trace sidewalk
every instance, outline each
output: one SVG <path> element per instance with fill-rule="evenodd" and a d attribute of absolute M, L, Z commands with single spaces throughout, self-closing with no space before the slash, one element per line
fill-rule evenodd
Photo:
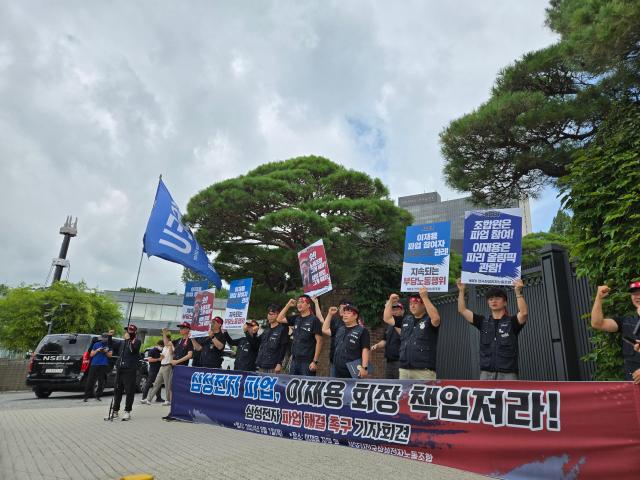
<path fill-rule="evenodd" d="M 161 417 L 168 412 L 168 407 L 135 405 L 131 422 L 104 422 L 109 403 L 105 401 L 101 405 L 63 408 L 39 408 L 0 411 L 0 478 L 16 480 L 118 479 L 122 475 L 137 473 L 151 473 L 158 479 L 282 479 L 363 480 L 419 477 L 434 479 L 480 479 L 485 477 L 452 469 L 349 448 L 275 438 L 208 425 L 161 421 Z"/>

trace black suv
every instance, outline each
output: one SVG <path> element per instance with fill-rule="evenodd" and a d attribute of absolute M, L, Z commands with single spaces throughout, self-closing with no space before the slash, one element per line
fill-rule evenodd
<path fill-rule="evenodd" d="M 29 362 L 26 384 L 32 388 L 38 398 L 48 398 L 53 391 L 79 392 L 85 390 L 86 382 L 91 359 L 90 353 L 94 344 L 101 339 L 98 335 L 86 334 L 52 334 L 44 337 L 38 345 Z M 115 367 L 124 342 L 122 338 L 112 338 L 113 357 L 109 360 L 111 367 L 104 387 L 113 388 L 115 383 Z M 140 360 L 137 376 L 137 390 L 141 392 L 146 383 L 148 375 L 148 364 Z"/>

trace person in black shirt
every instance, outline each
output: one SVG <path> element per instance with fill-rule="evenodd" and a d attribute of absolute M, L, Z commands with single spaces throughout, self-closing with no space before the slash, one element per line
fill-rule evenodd
<path fill-rule="evenodd" d="M 218 316 L 213 318 L 207 337 L 191 338 L 192 345 L 195 351 L 200 352 L 200 359 L 199 366 L 209 368 L 221 368 L 223 360 L 222 354 L 225 346 L 226 338 L 222 331 L 223 319 Z"/>
<path fill-rule="evenodd" d="M 267 313 L 267 324 L 264 329 L 259 338 L 260 344 L 256 361 L 259 372 L 264 373 L 281 373 L 283 360 L 286 353 L 286 349 L 288 342 L 288 326 L 278 323 L 277 319 L 280 309 L 277 305 L 269 305 Z"/>
<path fill-rule="evenodd" d="M 329 321 L 330 331 L 330 351 L 329 355 L 330 365 L 330 376 L 335 378 L 335 370 L 333 364 L 333 360 L 335 349 L 335 344 L 336 334 L 339 328 L 344 325 L 342 318 L 343 309 L 345 305 L 353 303 L 348 299 L 341 299 L 338 305 L 338 309 L 336 313 L 331 315 L 328 314 L 325 320 Z M 324 320 L 323 323 L 324 326 Z"/>
<path fill-rule="evenodd" d="M 358 369 L 358 374 L 359 378 L 366 378 L 368 374 L 368 370 L 370 347 L 370 335 L 368 329 L 359 323 L 359 311 L 357 307 L 352 304 L 343 305 L 343 325 L 336 331 L 336 346 L 334 354 L 334 360 L 335 376 L 338 378 L 351 378 L 347 364 L 355 360 L 361 360 Z M 323 324 L 322 330 L 325 335 L 331 335 L 330 322 L 326 321 Z M 338 312 L 338 307 L 331 306 L 326 317 L 330 317 Z"/>
<path fill-rule="evenodd" d="M 322 346 L 322 323 L 317 316 L 312 313 L 312 306 L 314 302 L 309 295 L 302 295 L 296 300 L 292 298 L 278 315 L 277 321 L 282 324 L 287 324 L 293 328 L 293 339 L 291 348 L 292 360 L 289 372 L 292 375 L 298 375 L 315 376 L 317 368 L 318 360 Z M 300 315 L 289 318 L 286 317 L 286 312 L 294 306 L 296 306 Z M 313 309 L 317 311 L 318 308 L 316 299 Z"/>
<path fill-rule="evenodd" d="M 517 301 L 518 311 L 517 315 L 507 315 L 507 293 L 503 288 L 492 287 L 487 291 L 486 298 L 490 313 L 488 317 L 477 314 L 468 309 L 465 302 L 465 285 L 458 279 L 457 284 L 459 290 L 458 301 L 458 310 L 468 322 L 480 330 L 480 380 L 518 380 L 518 335 L 528 320 L 528 308 L 522 293 L 524 285 L 521 279 L 517 279 L 513 283 Z"/>
<path fill-rule="evenodd" d="M 158 340 L 157 345 L 146 350 L 145 354 L 149 367 L 148 372 L 148 376 L 142 395 L 142 401 L 146 400 L 149 391 L 154 383 L 161 366 L 161 352 L 164 346 L 164 340 Z M 164 402 L 161 396 L 161 391 L 159 388 L 156 394 L 156 403 Z"/>
<path fill-rule="evenodd" d="M 132 409 L 136 387 L 136 376 L 140 360 L 140 355 L 141 341 L 136 337 L 137 331 L 136 325 L 130 323 L 124 336 L 125 343 L 122 347 L 120 362 L 120 366 L 117 373 L 118 381 L 115 390 L 111 418 L 117 418 L 120 407 L 123 392 L 126 392 L 125 410 L 122 418 L 123 422 L 129 420 Z"/>
<path fill-rule="evenodd" d="M 245 371 L 251 372 L 256 370 L 256 359 L 259 347 L 259 339 L 257 333 L 259 329 L 258 323 L 253 320 L 248 320 L 243 326 L 244 336 L 234 340 L 225 330 L 225 338 L 228 344 L 236 347 L 236 354 L 234 364 L 234 370 Z"/>
<path fill-rule="evenodd" d="M 386 360 L 385 371 L 385 378 L 390 379 L 399 379 L 399 364 L 400 346 L 401 342 L 400 337 L 400 332 L 404 315 L 404 308 L 401 302 L 396 302 L 392 308 L 392 314 L 395 321 L 395 325 L 387 325 L 384 336 L 384 339 L 373 345 L 370 349 L 373 351 L 379 348 L 385 348 L 385 356 Z"/>
<path fill-rule="evenodd" d="M 624 371 L 626 380 L 632 381 L 636 384 L 640 384 L 640 281 L 635 281 L 630 283 L 628 291 L 632 305 L 635 309 L 635 312 L 627 315 L 610 318 L 605 318 L 603 311 L 602 304 L 603 299 L 607 297 L 611 290 L 606 284 L 598 287 L 591 315 L 591 324 L 594 329 L 614 333 L 619 331 L 622 335 L 622 352 L 624 360 Z"/>
<path fill-rule="evenodd" d="M 184 322 L 176 326 L 178 326 L 181 338 L 173 341 L 173 359 L 171 362 L 172 366 L 184 365 L 188 365 L 189 361 L 193 355 L 193 345 L 189 338 L 191 325 L 187 322 Z"/>
<path fill-rule="evenodd" d="M 400 333 L 401 339 L 399 359 L 399 379 L 416 380 L 436 380 L 436 366 L 438 335 L 440 323 L 440 314 L 429 298 L 427 288 L 421 287 L 418 293 L 410 293 L 409 298 L 409 313 L 403 318 Z M 395 326 L 395 320 L 392 314 L 393 305 L 397 304 L 399 300 L 398 295 L 392 293 L 385 307 L 384 316 L 384 323 Z"/>

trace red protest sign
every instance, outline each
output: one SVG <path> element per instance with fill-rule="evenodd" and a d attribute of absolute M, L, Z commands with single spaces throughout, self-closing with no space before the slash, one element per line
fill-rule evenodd
<path fill-rule="evenodd" d="M 212 289 L 206 290 L 197 293 L 195 297 L 193 316 L 191 327 L 192 336 L 199 336 L 199 334 L 206 333 L 210 328 L 214 305 L 215 295 L 215 291 Z"/>
<path fill-rule="evenodd" d="M 307 247 L 298 253 L 298 257 L 304 293 L 313 297 L 323 294 L 332 290 L 332 286 L 327 258 L 322 239 Z"/>

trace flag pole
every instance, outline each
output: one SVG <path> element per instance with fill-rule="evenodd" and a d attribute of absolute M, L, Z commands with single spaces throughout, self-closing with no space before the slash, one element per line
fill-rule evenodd
<path fill-rule="evenodd" d="M 130 339 L 125 341 L 122 351 L 119 356 L 116 366 L 116 373 L 114 387 L 114 394 L 111 400 L 107 417 L 106 416 L 105 421 L 113 421 L 113 406 L 115 394 L 118 387 L 119 377 L 119 373 L 125 347 L 130 343 Z M 133 308 L 135 301 L 139 279 L 141 271 L 141 267 L 144 256 L 144 244 L 143 244 L 136 278 L 133 293 L 132 299 L 128 314 L 126 330 L 128 330 L 131 320 Z M 162 175 L 160 173 L 158 185 L 162 179 Z"/>

